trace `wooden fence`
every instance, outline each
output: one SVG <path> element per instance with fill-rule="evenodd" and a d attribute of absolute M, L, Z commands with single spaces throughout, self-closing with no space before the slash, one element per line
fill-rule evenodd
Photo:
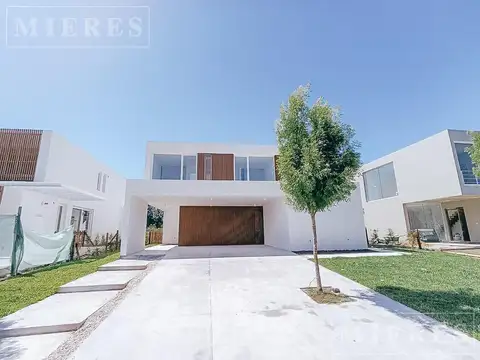
<path fill-rule="evenodd" d="M 76 258 L 81 258 L 91 254 L 98 255 L 111 251 L 116 251 L 120 249 L 120 244 L 121 240 L 118 229 L 115 233 L 107 233 L 102 235 L 98 234 L 93 241 L 86 231 L 78 231 L 74 232 L 74 241 L 72 245 L 71 252 L 71 260 L 76 256 Z"/>
<path fill-rule="evenodd" d="M 156 244 L 160 244 L 162 243 L 163 235 L 163 229 L 155 229 L 153 230 L 147 230 L 145 236 L 145 245 Z"/>

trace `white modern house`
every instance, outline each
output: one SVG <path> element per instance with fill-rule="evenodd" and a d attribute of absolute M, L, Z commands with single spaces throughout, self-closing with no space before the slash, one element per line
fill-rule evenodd
<path fill-rule="evenodd" d="M 198 245 L 263 244 L 283 249 L 299 251 L 312 249 L 312 237 L 311 222 L 308 214 L 295 212 L 286 204 L 276 176 L 275 160 L 278 149 L 274 146 L 238 145 L 195 143 L 176 143 L 148 142 L 147 147 L 144 180 L 127 180 L 124 217 L 121 230 L 122 236 L 121 255 L 125 256 L 143 250 L 147 204 L 152 205 L 164 211 L 163 243 L 190 246 Z M 359 187 L 348 202 L 339 204 L 330 211 L 317 216 L 319 247 L 324 250 L 361 249 L 366 248 L 366 240 L 360 191 Z"/>
<path fill-rule="evenodd" d="M 22 209 L 21 219 L 24 228 L 39 233 L 53 233 L 73 224 L 75 230 L 86 231 L 92 238 L 98 234 L 113 233 L 119 229 L 124 202 L 126 180 L 111 169 L 99 162 L 82 149 L 70 143 L 63 137 L 51 131 L 10 129 L 0 129 L 0 215 L 16 214 L 20 205 Z"/>
<path fill-rule="evenodd" d="M 467 131 L 455 130 L 446 130 L 367 164 L 362 169 L 361 191 L 366 225 L 370 234 L 376 228 L 382 238 L 390 227 L 397 235 L 406 236 L 409 230 L 422 229 L 426 240 L 446 242 L 480 242 L 480 179 L 473 174 L 471 158 L 466 150 L 473 142 Z"/>

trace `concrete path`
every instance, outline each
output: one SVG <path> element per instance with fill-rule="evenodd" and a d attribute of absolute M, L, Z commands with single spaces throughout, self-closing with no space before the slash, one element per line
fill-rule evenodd
<path fill-rule="evenodd" d="M 314 302 L 299 289 L 313 283 L 314 275 L 312 263 L 303 257 L 267 247 L 243 246 L 217 248 L 173 248 L 157 266 L 93 332 L 80 346 L 71 359 L 81 360 L 158 359 L 230 360 L 265 359 L 330 359 L 334 360 L 369 359 L 387 360 L 394 359 L 415 359 L 469 360 L 480 359 L 480 343 L 461 333 L 439 324 L 433 320 L 330 271 L 322 269 L 324 284 L 335 286 L 355 298 L 354 302 L 338 305 L 321 305 Z M 201 258 L 194 258 L 196 251 Z"/>
<path fill-rule="evenodd" d="M 6 337 L 34 335 L 73 331 L 78 329 L 84 323 L 87 318 L 115 296 L 119 292 L 115 291 L 100 291 L 96 292 L 56 294 L 41 301 L 26 307 L 14 313 L 0 319 L 0 338 Z"/>
<path fill-rule="evenodd" d="M 35 360 L 44 359 L 60 345 L 69 339 L 71 333 L 63 332 L 62 333 L 35 335 L 16 337 L 4 338 L 0 338 L 0 359 L 5 360 Z"/>

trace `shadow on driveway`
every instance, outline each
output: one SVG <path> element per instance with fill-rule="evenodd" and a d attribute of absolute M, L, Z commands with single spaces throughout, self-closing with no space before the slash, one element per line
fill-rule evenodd
<path fill-rule="evenodd" d="M 180 259 L 204 259 L 219 258 L 250 257 L 269 257 L 288 256 L 293 257 L 297 256 L 295 253 L 288 251 L 264 245 L 227 245 L 223 246 L 179 246 L 168 251 L 164 258 L 165 260 Z"/>

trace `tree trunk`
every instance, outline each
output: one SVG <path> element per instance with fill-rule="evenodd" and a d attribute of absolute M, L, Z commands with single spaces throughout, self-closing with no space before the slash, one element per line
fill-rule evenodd
<path fill-rule="evenodd" d="M 318 253 L 317 255 L 318 248 L 318 244 L 317 237 L 315 213 L 311 214 L 310 213 L 312 223 L 313 237 L 313 252 L 315 267 L 316 279 L 317 287 L 317 291 L 322 292 L 323 292 L 322 282 L 321 281 L 319 265 L 318 260 Z"/>
<path fill-rule="evenodd" d="M 422 246 L 420 236 L 419 230 L 417 228 L 416 233 L 416 238 L 419 250 L 420 249 L 422 249 Z"/>

